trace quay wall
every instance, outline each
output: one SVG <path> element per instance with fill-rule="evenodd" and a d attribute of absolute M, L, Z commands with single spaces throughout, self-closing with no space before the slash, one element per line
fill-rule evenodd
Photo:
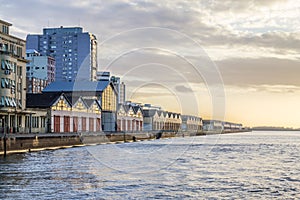
<path fill-rule="evenodd" d="M 79 146 L 110 143 L 115 142 L 129 142 L 134 141 L 156 139 L 168 137 L 175 137 L 177 133 L 173 132 L 156 133 L 154 132 L 135 132 L 127 133 L 122 132 L 108 133 L 101 132 L 97 133 L 56 133 L 34 134 L 5 134 L 0 135 L 0 155 L 3 155 L 6 147 L 6 153 L 18 153 L 50 149 L 63 148 Z"/>
<path fill-rule="evenodd" d="M 154 132 L 148 131 L 150 132 L 118 132 L 106 133 L 102 132 L 96 133 L 55 133 L 33 134 L 0 134 L 0 155 L 3 155 L 5 152 L 5 145 L 7 154 L 14 153 L 19 153 L 26 152 L 43 150 L 48 149 L 54 149 L 71 147 L 88 145 L 103 144 L 117 142 L 127 142 L 165 138 L 176 137 L 193 136 L 215 134 L 220 134 L 220 133 L 213 132 Z"/>

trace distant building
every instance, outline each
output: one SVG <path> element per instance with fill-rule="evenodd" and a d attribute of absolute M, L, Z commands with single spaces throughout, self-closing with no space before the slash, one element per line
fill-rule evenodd
<path fill-rule="evenodd" d="M 106 71 L 99 71 L 96 73 L 97 77 L 97 81 L 109 81 L 110 79 L 110 72 Z"/>
<path fill-rule="evenodd" d="M 126 100 L 126 93 L 125 89 L 126 89 L 124 82 L 121 82 L 120 77 L 118 77 L 112 76 L 111 79 L 110 79 L 118 93 L 118 103 L 120 104 L 124 104 Z"/>
<path fill-rule="evenodd" d="M 37 93 L 41 93 L 42 91 L 48 84 L 46 80 L 41 79 L 33 77 L 29 78 L 26 77 L 26 83 L 27 93 L 33 93 L 33 94 Z"/>
<path fill-rule="evenodd" d="M 203 131 L 208 134 L 213 133 L 223 133 L 224 129 L 224 125 L 222 121 L 218 120 L 203 120 Z"/>
<path fill-rule="evenodd" d="M 27 93 L 41 93 L 42 90 L 49 84 L 55 80 L 55 59 L 49 56 L 41 56 L 36 50 L 30 49 L 31 50 L 26 50 L 26 59 L 31 61 L 27 63 L 26 72 L 26 77 Z"/>
<path fill-rule="evenodd" d="M 198 133 L 202 131 L 203 125 L 202 118 L 196 116 L 188 115 L 181 115 L 182 120 L 181 129 L 182 131 L 187 132 Z"/>
<path fill-rule="evenodd" d="M 21 131 L 20 128 L 24 127 L 26 111 L 25 112 L 26 104 L 26 69 L 25 48 L 26 42 L 23 40 L 9 34 L 9 27 L 13 24 L 0 20 L 0 55 L 1 65 L 0 76 L 1 80 L 0 99 L 0 124 L 2 133 L 5 127 L 8 132 L 14 132 Z"/>
<path fill-rule="evenodd" d="M 60 28 L 43 28 L 43 34 L 39 35 L 27 35 L 27 49 L 34 49 L 38 51 L 42 56 L 50 56 L 56 59 L 56 74 L 55 79 L 58 81 L 70 81 L 81 80 L 96 81 L 97 63 L 97 40 L 96 36 L 87 32 L 83 32 L 83 29 L 80 27 L 68 27 L 66 28 L 61 26 Z"/>

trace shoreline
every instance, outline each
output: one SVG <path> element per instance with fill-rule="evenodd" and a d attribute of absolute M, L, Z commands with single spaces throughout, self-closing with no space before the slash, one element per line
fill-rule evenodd
<path fill-rule="evenodd" d="M 53 150 L 69 148 L 89 146 L 98 145 L 111 144 L 128 143 L 133 142 L 148 141 L 158 139 L 163 139 L 175 137 L 187 137 L 200 136 L 220 134 L 226 134 L 228 133 L 204 132 L 199 133 L 179 132 L 157 132 L 138 132 L 136 133 L 132 132 L 124 133 L 119 132 L 111 133 L 103 133 L 105 132 L 97 133 L 65 133 L 31 134 L 6 134 L 6 142 L 3 134 L 1 135 L 0 140 L 0 156 L 4 156 L 12 154 L 35 152 L 47 150 Z M 241 131 L 237 132 L 229 132 L 232 133 L 236 133 L 247 132 L 245 131 Z M 5 148 L 5 142 L 6 144 L 6 151 Z"/>

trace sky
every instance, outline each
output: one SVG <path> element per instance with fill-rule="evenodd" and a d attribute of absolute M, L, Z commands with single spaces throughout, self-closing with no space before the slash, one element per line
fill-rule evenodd
<path fill-rule="evenodd" d="M 81 26 L 87 32 L 93 33 L 98 38 L 98 56 L 99 70 L 108 70 L 114 75 L 120 76 L 127 86 L 127 98 L 135 102 L 148 103 L 161 106 L 166 110 L 188 114 L 200 115 L 204 118 L 211 118 L 242 123 L 246 126 L 278 126 L 300 128 L 300 120 L 300 0 L 250 0 L 246 1 L 226 0 L 187 0 L 158 1 L 138 0 L 111 1 L 91 0 L 62 0 L 58 1 L 46 0 L 0 0 L 0 18 L 13 24 L 10 33 L 25 40 L 27 34 L 41 34 L 44 27 L 66 27 Z"/>

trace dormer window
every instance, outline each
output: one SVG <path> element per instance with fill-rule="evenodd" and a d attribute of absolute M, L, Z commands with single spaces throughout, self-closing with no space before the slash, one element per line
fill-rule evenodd
<path fill-rule="evenodd" d="M 2 33 L 7 34 L 9 34 L 9 27 L 5 25 L 2 25 Z"/>

